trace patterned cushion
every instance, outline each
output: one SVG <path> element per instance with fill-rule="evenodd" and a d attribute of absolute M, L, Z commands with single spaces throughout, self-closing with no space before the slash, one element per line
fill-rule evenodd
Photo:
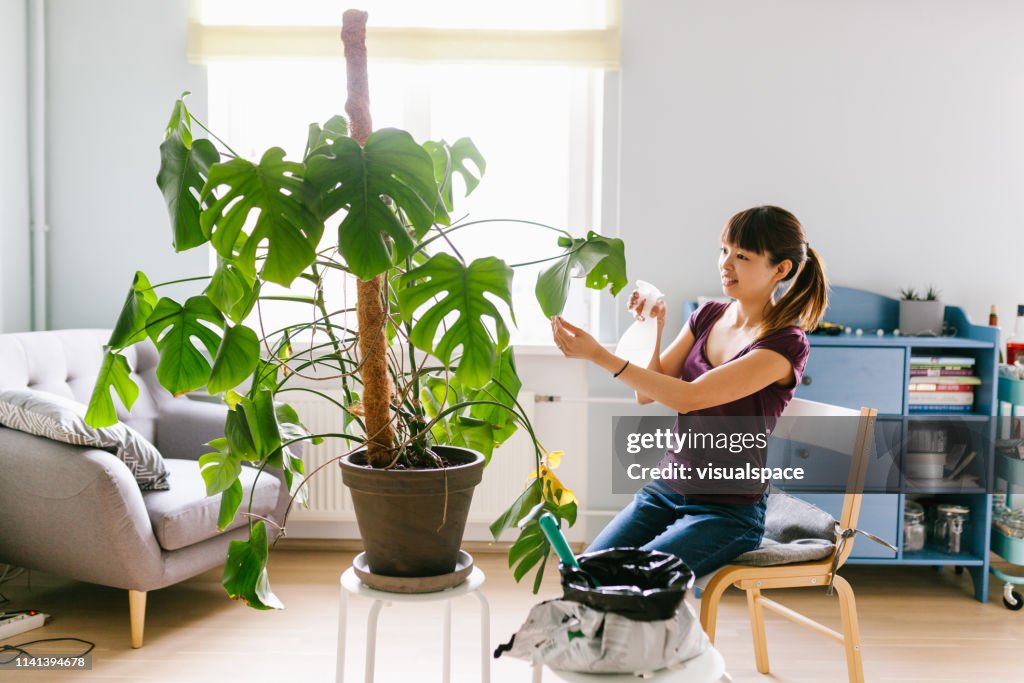
<path fill-rule="evenodd" d="M 0 425 L 23 432 L 75 445 L 89 446 L 109 450 L 126 464 L 142 490 L 169 490 L 168 472 L 161 454 L 153 445 L 134 430 L 120 422 L 110 427 L 94 429 L 85 424 L 86 406 L 76 401 L 53 394 L 29 389 L 0 390 Z"/>

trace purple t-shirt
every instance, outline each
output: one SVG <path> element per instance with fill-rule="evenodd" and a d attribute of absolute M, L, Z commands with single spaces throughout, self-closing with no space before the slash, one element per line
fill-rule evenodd
<path fill-rule="evenodd" d="M 795 389 L 799 384 L 809 355 L 809 343 L 803 330 L 796 326 L 789 326 L 751 343 L 726 362 L 731 362 L 757 349 L 768 349 L 778 353 L 790 361 L 796 381 L 790 386 L 784 387 L 774 383 L 754 393 L 731 402 L 688 412 L 685 417 L 703 416 L 714 417 L 763 417 L 764 429 L 770 433 L 774 428 L 777 420 L 793 396 Z M 687 322 L 695 340 L 684 362 L 679 379 L 693 381 L 715 367 L 709 362 L 706 352 L 706 343 L 711 329 L 730 304 L 725 302 L 709 301 L 692 314 Z M 683 450 L 678 453 L 668 451 L 665 462 L 673 462 L 691 467 L 704 464 L 700 454 Z M 708 502 L 735 504 L 747 504 L 757 502 L 761 495 L 718 495 L 708 498 Z M 753 448 L 744 454 L 754 467 L 765 467 L 766 449 Z M 667 479 L 668 484 L 681 492 L 699 500 L 704 497 L 691 495 L 684 486 Z"/>

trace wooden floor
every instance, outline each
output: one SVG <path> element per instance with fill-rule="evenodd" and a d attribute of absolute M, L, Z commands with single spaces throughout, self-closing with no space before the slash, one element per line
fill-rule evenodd
<path fill-rule="evenodd" d="M 217 681 L 333 681 L 336 641 L 338 575 L 351 561 L 351 552 L 283 550 L 271 554 L 271 577 L 274 590 L 287 606 L 284 611 L 258 612 L 226 599 L 219 583 L 219 572 L 209 572 L 184 583 L 149 594 L 144 648 L 130 649 L 127 592 L 33 573 L 29 588 L 26 574 L 0 588 L 10 600 L 7 609 L 37 608 L 55 616 L 50 624 L 7 641 L 17 643 L 38 638 L 72 636 L 96 642 L 91 672 L 34 672 L 26 675 L 0 671 L 0 681 Z M 950 569 L 849 567 L 842 570 L 857 592 L 867 680 L 872 682 L 1001 681 L 1024 680 L 1024 612 L 1011 612 L 1002 607 L 999 582 L 992 582 L 991 601 L 984 605 L 972 599 L 968 574 L 957 576 Z M 718 632 L 718 645 L 736 682 L 832 683 L 847 680 L 841 646 L 768 613 L 768 640 L 772 675 L 762 676 L 755 670 L 743 595 L 731 590 L 725 597 Z M 395 604 L 381 612 L 376 680 L 390 683 L 439 680 L 441 607 L 435 603 L 421 605 Z M 559 593 L 554 573 L 538 597 L 514 583 L 501 554 L 477 554 L 477 564 L 488 574 L 484 590 L 492 607 L 492 647 L 512 635 L 533 603 Z M 455 603 L 453 681 L 479 681 L 478 602 L 464 597 Z M 766 593 L 838 629 L 838 603 L 818 588 Z M 355 597 L 350 601 L 348 681 L 361 681 L 368 602 Z M 504 658 L 493 663 L 494 682 L 529 682 L 526 664 Z M 34 653 L 71 653 L 71 647 L 42 644 L 32 647 Z"/>

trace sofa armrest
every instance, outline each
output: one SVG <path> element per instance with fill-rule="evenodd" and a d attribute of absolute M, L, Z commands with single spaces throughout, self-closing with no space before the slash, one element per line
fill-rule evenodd
<path fill-rule="evenodd" d="M 155 538 L 140 490 L 127 466 L 109 452 L 62 443 L 0 427 L 0 518 L 2 525 L 0 536 L 0 561 L 36 569 L 76 579 L 120 588 L 142 590 L 156 582 L 165 570 L 162 552 Z"/>

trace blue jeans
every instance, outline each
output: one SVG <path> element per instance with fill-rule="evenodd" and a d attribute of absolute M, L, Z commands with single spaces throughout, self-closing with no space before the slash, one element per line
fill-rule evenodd
<path fill-rule="evenodd" d="M 587 552 L 615 547 L 631 547 L 663 551 L 680 557 L 698 578 L 725 565 L 741 554 L 759 547 L 764 531 L 766 494 L 759 502 L 747 505 L 716 504 L 689 500 L 658 479 L 645 485 L 634 498 L 600 533 L 588 548 Z"/>

